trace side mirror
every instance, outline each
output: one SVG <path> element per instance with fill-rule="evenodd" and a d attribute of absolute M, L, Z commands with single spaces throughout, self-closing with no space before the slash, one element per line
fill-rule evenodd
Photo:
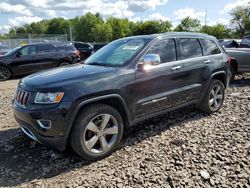
<path fill-rule="evenodd" d="M 137 66 L 137 69 L 143 71 L 148 70 L 146 69 L 150 69 L 150 67 L 157 65 L 159 65 L 161 62 L 160 56 L 157 54 L 147 54 L 145 55 L 144 55 L 141 61 Z"/>
<path fill-rule="evenodd" d="M 22 54 L 19 50 L 16 54 L 16 58 L 17 56 L 18 58 L 22 56 Z"/>

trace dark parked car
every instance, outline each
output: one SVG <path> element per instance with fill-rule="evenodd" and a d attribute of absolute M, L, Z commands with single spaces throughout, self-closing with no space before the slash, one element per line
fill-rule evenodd
<path fill-rule="evenodd" d="M 80 57 L 77 51 L 73 45 L 63 43 L 59 43 L 49 44 L 33 44 L 20 47 L 14 49 L 3 56 L 0 56 L 0 80 L 6 80 L 13 76 L 21 75 L 25 75 L 52 68 L 54 67 L 63 66 L 80 62 Z"/>
<path fill-rule="evenodd" d="M 76 49 L 80 52 L 81 60 L 83 60 L 89 57 L 93 52 L 93 46 L 89 43 L 77 42 L 75 42 L 73 43 Z"/>
<path fill-rule="evenodd" d="M 124 130 L 146 119 L 189 105 L 195 105 L 205 112 L 210 113 L 218 111 L 223 104 L 225 92 L 228 82 L 228 57 L 223 48 L 215 38 L 207 35 L 191 33 L 168 33 L 162 34 L 130 37 L 117 40 L 109 44 L 91 56 L 82 64 L 73 65 L 69 67 L 63 67 L 31 75 L 21 80 L 19 84 L 13 101 L 14 115 L 24 133 L 31 138 L 45 144 L 61 150 L 65 149 L 67 143 L 71 144 L 75 152 L 85 158 L 92 160 L 103 158 L 116 149 L 123 135 Z"/>
<path fill-rule="evenodd" d="M 230 81 L 233 81 L 235 77 L 235 75 L 241 73 L 250 72 L 250 36 L 246 36 L 238 46 L 237 45 L 233 46 L 232 45 L 226 46 L 224 47 L 227 49 L 225 49 L 228 55 L 231 56 L 230 67 L 231 72 Z"/>
<path fill-rule="evenodd" d="M 93 53 L 97 52 L 99 50 L 108 44 L 109 43 L 95 43 L 93 49 Z"/>

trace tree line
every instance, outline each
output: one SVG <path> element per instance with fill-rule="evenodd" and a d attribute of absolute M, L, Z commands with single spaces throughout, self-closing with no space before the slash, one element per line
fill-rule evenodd
<path fill-rule="evenodd" d="M 200 20 L 187 17 L 182 20 L 174 29 L 171 21 L 143 21 L 133 22 L 125 18 L 124 19 L 111 17 L 105 20 L 102 18 L 100 14 L 96 14 L 88 13 L 82 16 L 67 20 L 63 18 L 55 18 L 38 22 L 36 22 L 19 27 L 12 28 L 8 33 L 0 36 L 0 38 L 11 38 L 26 37 L 30 34 L 67 34 L 67 36 L 73 36 L 73 40 L 87 42 L 108 42 L 120 38 L 128 36 L 168 32 L 171 31 L 186 32 L 200 32 L 215 36 L 219 39 L 226 38 L 241 38 L 250 32 L 250 7 L 238 7 L 230 12 L 231 17 L 230 24 L 230 28 L 222 24 L 218 24 L 213 26 L 203 25 L 201 24 Z"/>

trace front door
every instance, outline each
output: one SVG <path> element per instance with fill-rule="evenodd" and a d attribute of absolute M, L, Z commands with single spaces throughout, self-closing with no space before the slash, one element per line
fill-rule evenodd
<path fill-rule="evenodd" d="M 22 47 L 18 52 L 17 50 L 16 56 L 13 60 L 13 66 L 14 64 L 13 71 L 15 75 L 23 75 L 32 73 L 37 71 L 41 68 L 36 63 L 35 64 L 32 57 L 36 54 L 36 46 L 30 45 L 28 46 Z"/>
<path fill-rule="evenodd" d="M 183 103 L 183 95 L 186 89 L 184 88 L 185 84 L 185 78 L 183 74 L 183 63 L 177 59 L 176 43 L 175 39 L 169 38 L 159 41 L 151 47 L 147 54 L 158 54 L 161 59 L 161 63 L 158 65 L 153 65 L 148 69 L 144 71 L 136 71 L 136 81 L 135 88 L 136 92 L 135 99 L 135 111 L 136 119 L 152 113 L 159 112 L 163 110 L 177 106 Z"/>

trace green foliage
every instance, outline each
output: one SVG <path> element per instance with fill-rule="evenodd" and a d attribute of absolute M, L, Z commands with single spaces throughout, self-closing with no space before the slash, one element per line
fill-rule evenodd
<path fill-rule="evenodd" d="M 236 26 L 236 33 L 237 33 L 242 37 L 246 34 L 250 32 L 250 6 L 246 6 L 248 7 L 238 7 L 231 11 L 231 13 L 230 13 L 233 18 L 232 17 L 231 23 L 235 24 Z"/>
<path fill-rule="evenodd" d="M 134 34 L 137 35 L 142 35 L 158 33 L 162 33 L 170 31 L 172 26 L 170 22 L 166 21 L 165 22 L 159 21 L 147 21 L 143 22 L 138 22 L 134 30 Z"/>
<path fill-rule="evenodd" d="M 109 24 L 112 28 L 113 35 L 113 39 L 117 39 L 122 38 L 129 35 L 131 33 L 129 20 L 127 19 L 120 19 L 112 17 L 111 17 L 107 20 L 107 24 Z"/>
<path fill-rule="evenodd" d="M 92 37 L 95 37 L 93 38 L 95 42 L 107 42 L 112 40 L 113 33 L 112 28 L 108 23 L 101 23 L 97 24 L 91 29 L 92 33 L 96 34 Z"/>
<path fill-rule="evenodd" d="M 101 18 L 99 14 L 95 14 L 95 15 L 91 13 L 87 13 L 86 15 L 80 17 L 73 21 L 75 22 L 74 33 L 75 39 L 79 41 L 84 41 L 93 42 L 95 39 L 95 37 L 93 33 L 92 34 L 92 30 L 97 24 L 101 24 L 104 23 L 103 19 Z"/>
<path fill-rule="evenodd" d="M 182 21 L 181 19 L 181 23 L 178 25 L 177 26 L 174 30 L 178 32 L 198 32 L 201 28 L 201 24 L 199 20 L 197 19 L 193 19 L 189 17 L 184 18 Z"/>
<path fill-rule="evenodd" d="M 65 18 L 56 18 L 49 20 L 47 29 L 46 34 L 69 34 L 69 21 L 64 19 Z"/>
<path fill-rule="evenodd" d="M 222 24 L 218 24 L 214 26 L 203 26 L 201 30 L 199 31 L 202 33 L 206 33 L 210 35 L 214 36 L 219 39 L 228 38 L 230 38 L 231 31 L 223 25 Z"/>

